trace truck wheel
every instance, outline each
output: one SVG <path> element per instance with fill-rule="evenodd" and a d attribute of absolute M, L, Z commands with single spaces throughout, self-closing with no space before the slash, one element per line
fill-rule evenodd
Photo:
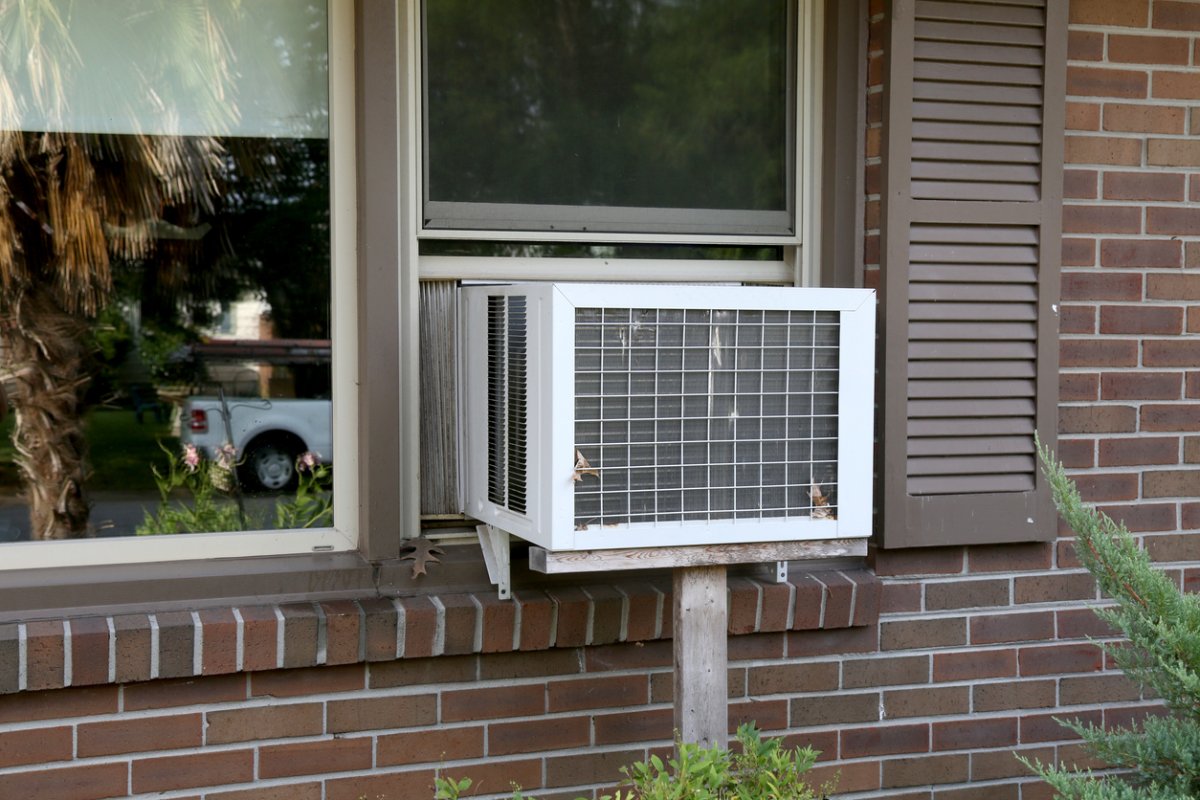
<path fill-rule="evenodd" d="M 274 492 L 286 490 L 294 486 L 296 479 L 295 461 L 299 454 L 294 449 L 279 441 L 267 439 L 254 442 L 247 449 L 240 469 L 243 485 L 250 489 Z"/>

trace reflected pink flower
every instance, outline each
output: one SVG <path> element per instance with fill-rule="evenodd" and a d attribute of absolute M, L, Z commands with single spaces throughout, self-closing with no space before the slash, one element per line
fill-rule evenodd
<path fill-rule="evenodd" d="M 319 460 L 319 454 L 310 451 L 306 451 L 297 458 L 297 467 L 300 472 L 312 472 L 316 467 Z"/>
<path fill-rule="evenodd" d="M 198 449 L 191 443 L 184 445 L 182 461 L 188 472 L 195 472 L 199 465 L 200 461 L 200 455 Z"/>
<path fill-rule="evenodd" d="M 216 454 L 216 463 L 221 469 L 230 470 L 236 464 L 237 456 L 236 448 L 230 443 L 226 443 L 218 448 Z"/>

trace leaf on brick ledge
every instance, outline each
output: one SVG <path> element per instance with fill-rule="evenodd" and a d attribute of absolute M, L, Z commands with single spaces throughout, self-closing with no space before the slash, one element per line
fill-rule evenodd
<path fill-rule="evenodd" d="M 426 574 L 426 567 L 430 564 L 441 563 L 438 557 L 445 552 L 430 540 L 424 537 L 419 537 L 408 542 L 401 550 L 400 560 L 413 560 L 412 576 L 414 579 Z"/>

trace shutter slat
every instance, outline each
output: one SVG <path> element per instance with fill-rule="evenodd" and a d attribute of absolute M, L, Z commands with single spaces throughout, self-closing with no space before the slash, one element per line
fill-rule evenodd
<path fill-rule="evenodd" d="M 975 180 L 993 183 L 1012 183 L 1035 184 L 1039 181 L 1039 172 L 1036 166 L 1031 164 L 994 164 L 983 163 L 974 165 L 970 175 Z M 956 164 L 932 161 L 918 161 L 913 164 L 912 171 L 914 180 L 956 180 L 962 178 L 962 167 Z"/>
<path fill-rule="evenodd" d="M 916 141 L 913 145 L 913 158 L 941 161 L 979 162 L 992 163 L 997 162 L 1035 164 L 1040 161 L 1040 148 L 1036 145 L 1002 144 L 986 144 L 974 142 L 936 142 Z M 972 164 L 965 164 L 963 178 L 969 177 L 969 172 L 972 168 Z"/>
<path fill-rule="evenodd" d="M 1037 298 L 1036 286 L 1026 284 L 999 284 L 965 283 L 952 284 L 936 283 L 912 283 L 910 290 L 911 301 L 964 301 L 1005 303 L 1012 302 L 1022 302 L 1035 303 Z"/>
<path fill-rule="evenodd" d="M 914 222 L 911 227 L 910 242 L 929 243 L 940 242 L 1032 245 L 1036 247 L 1038 240 L 1036 230 L 1026 225 L 965 226 L 961 225 L 925 224 Z"/>
<path fill-rule="evenodd" d="M 985 4 L 978 4 L 958 2 L 940 2 L 936 0 L 918 0 L 915 9 L 916 19 L 934 19 L 980 23 L 995 23 L 1011 25 L 1027 25 L 1041 28 L 1045 22 L 1044 12 L 1037 7 L 1018 8 Z"/>
<path fill-rule="evenodd" d="M 1031 455 L 1034 451 L 1034 446 L 1027 436 L 965 436 L 961 437 L 913 438 L 908 441 L 908 456 L 936 456 L 1026 453 Z"/>
<path fill-rule="evenodd" d="M 1044 44 L 1044 35 L 1042 29 L 1007 25 L 976 25 L 967 23 L 931 21 L 923 20 L 918 22 L 916 36 L 917 40 L 939 40 L 955 42 L 1039 46 Z"/>
<path fill-rule="evenodd" d="M 956 400 L 912 400 L 908 402 L 908 412 L 910 419 L 925 418 L 1025 417 L 1032 416 L 1035 410 L 1033 400 L 1026 398 L 1002 398 L 1004 399 L 974 400 L 969 404 Z"/>
<path fill-rule="evenodd" d="M 1037 270 L 1036 266 L 997 264 L 985 266 L 975 265 L 927 263 L 929 264 L 913 264 L 910 277 L 915 282 L 941 282 L 1020 283 L 1037 284 Z"/>
<path fill-rule="evenodd" d="M 956 495 L 982 493 L 1007 492 L 1015 493 L 1030 492 L 1035 488 L 1035 481 L 1032 476 L 1024 474 L 977 475 L 957 475 L 953 461 L 947 461 L 944 465 L 945 474 L 931 477 L 914 478 L 908 481 L 908 488 L 912 495 Z"/>
<path fill-rule="evenodd" d="M 1021 86 L 1041 87 L 1042 69 L 1038 66 L 1014 66 L 990 64 L 967 64 L 932 59 L 918 62 L 913 70 L 916 80 L 925 80 L 972 84 L 1003 84 Z"/>
<path fill-rule="evenodd" d="M 942 182 L 914 181 L 912 185 L 912 197 L 924 199 L 947 199 L 989 201 L 1013 201 L 1032 202 L 1038 199 L 1039 193 L 1036 186 L 1004 183 L 956 182 Z"/>
<path fill-rule="evenodd" d="M 989 455 L 985 456 L 953 456 L 926 458 L 918 457 L 908 459 L 909 476 L 952 475 L 999 475 L 1029 472 L 1035 467 L 1034 455 Z"/>
<path fill-rule="evenodd" d="M 918 120 L 942 120 L 947 121 L 1041 125 L 1041 109 L 1037 106 L 993 105 L 984 103 L 927 101 L 913 103 L 913 117 Z"/>
<path fill-rule="evenodd" d="M 909 398 L 978 398 L 1001 397 L 1024 397 L 1031 398 L 1035 396 L 1035 387 L 1033 382 L 1028 380 L 993 380 L 910 380 L 908 394 Z"/>
<path fill-rule="evenodd" d="M 1004 264 L 1011 265 L 1036 264 L 1038 260 L 1038 248 L 1033 246 L 1019 246 L 997 245 L 990 246 L 956 243 L 916 243 L 911 248 L 911 260 L 924 262 L 974 264 Z"/>
<path fill-rule="evenodd" d="M 1022 320 L 1036 322 L 1036 308 L 1028 303 L 961 303 L 939 302 L 929 303 L 915 302 L 910 305 L 910 319 L 921 321 L 969 320 L 976 321 L 1011 321 Z"/>
<path fill-rule="evenodd" d="M 969 418 L 957 419 L 913 419 L 908 424 L 908 435 L 913 438 L 951 436 L 1021 435 L 1031 441 L 1035 428 L 1031 419 L 1022 417 L 993 417 L 973 419 Z"/>
<path fill-rule="evenodd" d="M 947 141 L 961 141 L 965 139 L 977 142 L 1027 144 L 1040 145 L 1040 129 L 1036 126 L 1028 125 L 956 123 L 925 122 L 913 122 L 913 136 L 924 140 Z"/>
<path fill-rule="evenodd" d="M 1039 89 L 1032 87 L 1006 86 L 985 86 L 932 81 L 920 81 L 914 85 L 914 99 L 932 101 L 973 102 L 993 104 L 1001 106 L 1039 106 L 1042 102 L 1042 96 Z"/>
<path fill-rule="evenodd" d="M 910 322 L 910 341 L 923 341 L 928 340 L 945 342 L 953 340 L 969 343 L 1001 340 L 1006 341 L 1034 341 L 1037 337 L 1037 329 L 1035 323 L 983 322 Z"/>
<path fill-rule="evenodd" d="M 997 45 L 991 46 L 943 41 L 916 41 L 914 51 L 917 60 L 929 60 L 958 61 L 975 64 L 987 63 L 1005 65 L 1040 66 L 1044 65 L 1043 50 L 1039 47 Z"/>
<path fill-rule="evenodd" d="M 915 378 L 935 379 L 948 378 L 968 379 L 977 378 L 1036 378 L 1035 364 L 1028 360 L 998 361 L 997 360 L 977 361 L 934 360 L 910 363 L 909 374 L 910 379 Z"/>
<path fill-rule="evenodd" d="M 979 359 L 983 360 L 994 359 L 1035 359 L 1037 353 L 1035 344 L 1030 342 L 918 342 L 909 344 L 908 352 L 910 360 L 937 359 Z"/>

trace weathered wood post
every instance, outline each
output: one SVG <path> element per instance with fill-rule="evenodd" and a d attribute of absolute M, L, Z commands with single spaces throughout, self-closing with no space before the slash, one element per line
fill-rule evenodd
<path fill-rule="evenodd" d="M 727 745 L 728 715 L 726 565 L 678 567 L 673 570 L 674 674 L 674 726 L 683 742 L 696 743 L 706 747 Z"/>

